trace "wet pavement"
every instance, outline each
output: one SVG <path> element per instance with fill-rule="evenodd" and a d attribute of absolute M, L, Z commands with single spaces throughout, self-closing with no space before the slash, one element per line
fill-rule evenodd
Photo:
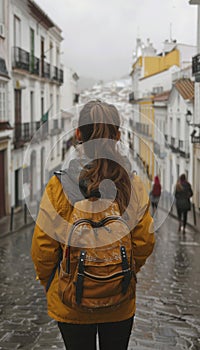
<path fill-rule="evenodd" d="M 177 233 L 178 222 L 173 218 L 169 216 L 156 233 L 156 244 L 154 252 L 138 275 L 137 296 L 137 312 L 129 346 L 129 350 L 158 350 L 185 349 L 200 350 L 200 266 L 199 262 L 200 250 L 200 233 L 196 232 L 189 226 L 185 236 Z M 1 239 L 0 241 L 0 349 L 4 350 L 13 349 L 21 349 L 34 350 L 38 349 L 47 350 L 56 349 L 65 350 L 55 322 L 46 315 L 46 303 L 43 289 L 36 280 L 30 255 L 30 248 L 33 228 L 30 226 Z"/>

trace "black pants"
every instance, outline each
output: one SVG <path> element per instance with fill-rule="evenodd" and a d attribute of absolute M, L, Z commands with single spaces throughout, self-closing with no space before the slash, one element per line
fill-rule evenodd
<path fill-rule="evenodd" d="M 187 222 L 187 215 L 188 211 L 185 211 L 184 209 L 184 211 L 177 208 L 177 211 L 179 222 L 181 222 L 183 216 L 183 226 L 185 229 Z"/>
<path fill-rule="evenodd" d="M 62 335 L 65 345 L 67 350 L 96 350 L 96 336 L 98 332 L 100 350 L 125 350 L 128 348 L 128 344 L 132 328 L 133 322 L 133 317 L 129 319 L 124 321 L 110 323 L 90 324 L 71 324 L 58 322 L 58 326 Z"/>

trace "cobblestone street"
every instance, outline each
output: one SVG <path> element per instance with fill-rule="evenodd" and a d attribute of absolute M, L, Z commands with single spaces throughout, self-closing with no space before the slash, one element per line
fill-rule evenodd
<path fill-rule="evenodd" d="M 185 349 L 196 350 L 200 349 L 200 266 L 199 262 L 200 250 L 200 234 L 188 228 L 185 237 L 177 233 L 178 222 L 170 216 L 156 233 L 156 246 L 154 252 L 138 275 L 137 296 L 137 312 L 129 346 L 129 350 L 158 350 Z M 55 322 L 46 315 L 46 303 L 43 289 L 36 280 L 30 255 L 30 248 L 33 228 L 29 227 L 0 239 L 0 267 L 1 271 L 0 280 L 0 321 L 1 325 L 0 334 L 0 349 L 5 350 L 11 349 L 44 350 L 56 349 L 63 350 L 64 348 Z"/>

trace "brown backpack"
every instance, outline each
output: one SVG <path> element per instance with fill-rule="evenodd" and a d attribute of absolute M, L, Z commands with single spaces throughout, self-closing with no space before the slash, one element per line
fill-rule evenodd
<path fill-rule="evenodd" d="M 102 200 L 94 201 L 86 199 L 76 203 L 71 216 L 71 224 L 67 234 L 67 240 L 64 248 L 62 261 L 60 265 L 59 280 L 59 295 L 63 303 L 78 310 L 81 308 L 90 311 L 102 311 L 106 308 L 115 308 L 135 296 L 136 280 L 134 261 L 132 254 L 132 245 L 131 234 L 126 222 L 120 215 L 117 203 L 112 203 L 106 200 Z"/>

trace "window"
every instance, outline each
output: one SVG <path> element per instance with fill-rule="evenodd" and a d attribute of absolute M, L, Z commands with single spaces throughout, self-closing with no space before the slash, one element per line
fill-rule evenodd
<path fill-rule="evenodd" d="M 180 131 L 181 127 L 180 118 L 177 118 L 176 133 L 176 137 L 178 141 L 180 138 Z"/>
<path fill-rule="evenodd" d="M 34 55 L 35 53 L 35 33 L 33 29 L 31 27 L 30 29 L 30 67 L 31 73 L 34 73 L 35 63 Z"/>
<path fill-rule="evenodd" d="M 53 95 L 51 92 L 50 97 L 50 107 L 49 105 L 50 111 L 49 112 L 51 113 L 49 113 L 52 118 L 53 116 Z"/>
<path fill-rule="evenodd" d="M 44 114 L 44 98 L 42 95 L 41 100 L 41 116 L 45 115 Z"/>
<path fill-rule="evenodd" d="M 0 0 L 0 25 L 3 25 L 5 22 L 5 16 L 4 9 L 5 3 L 4 5 L 4 0 Z"/>
<path fill-rule="evenodd" d="M 57 93 L 56 100 L 56 113 L 57 115 L 60 111 L 60 97 Z"/>
<path fill-rule="evenodd" d="M 32 90 L 30 93 L 30 119 L 33 124 L 35 118 L 34 117 L 34 93 Z"/>
<path fill-rule="evenodd" d="M 56 67 L 60 67 L 59 66 L 60 61 L 59 63 L 60 60 L 60 56 L 59 47 L 57 47 L 56 50 Z"/>
<path fill-rule="evenodd" d="M 179 149 L 183 149 L 183 141 L 181 140 L 179 140 Z"/>
<path fill-rule="evenodd" d="M 14 15 L 14 46 L 16 47 L 20 47 L 21 45 L 21 22 L 19 18 L 18 17 Z"/>
<path fill-rule="evenodd" d="M 51 41 L 49 47 L 50 62 L 51 66 L 53 63 L 53 44 Z"/>
<path fill-rule="evenodd" d="M 44 64 L 45 52 L 44 48 L 45 44 L 44 39 L 45 38 L 41 37 L 41 74 L 43 78 L 44 76 Z"/>
<path fill-rule="evenodd" d="M 155 86 L 157 87 L 153 87 L 153 92 L 152 90 L 153 94 L 159 94 L 163 92 L 163 86 Z"/>
<path fill-rule="evenodd" d="M 7 115 L 6 104 L 7 106 L 6 101 L 6 84 L 4 83 L 0 83 L 0 121 L 4 121 L 8 120 Z"/>
<path fill-rule="evenodd" d="M 173 129 L 173 120 L 171 116 L 170 118 L 170 123 L 169 127 L 170 127 L 169 131 L 169 135 L 172 133 Z"/>

